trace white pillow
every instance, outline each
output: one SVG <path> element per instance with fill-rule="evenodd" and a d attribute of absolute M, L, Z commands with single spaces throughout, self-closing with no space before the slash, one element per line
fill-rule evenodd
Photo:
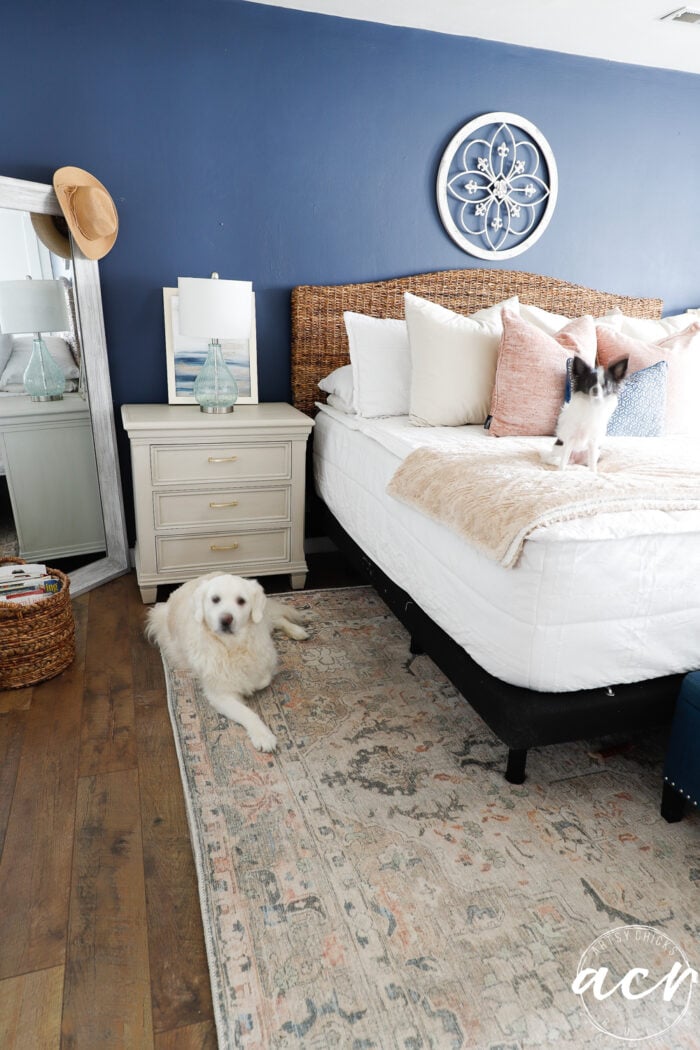
<path fill-rule="evenodd" d="M 409 337 L 412 373 L 410 392 L 410 416 L 413 423 L 420 426 L 454 426 L 472 423 L 482 424 L 488 415 L 495 378 L 498 351 L 502 330 L 501 310 L 505 305 L 517 312 L 519 300 L 515 297 L 466 317 L 410 293 L 405 293 L 405 311 Z"/>
<path fill-rule="evenodd" d="M 13 338 L 11 334 L 4 333 L 0 333 L 0 377 L 1 377 L 11 354 L 13 347 Z"/>
<path fill-rule="evenodd" d="M 352 368 L 350 364 L 339 367 L 327 376 L 321 379 L 317 385 L 321 390 L 329 395 L 333 395 L 353 406 L 354 400 L 353 379 Z"/>
<path fill-rule="evenodd" d="M 544 310 L 536 306 L 520 302 L 519 307 L 520 316 L 524 320 L 551 335 L 558 333 L 564 326 L 570 322 L 571 318 Z"/>
<path fill-rule="evenodd" d="M 355 409 L 353 403 L 347 401 L 338 395 L 332 394 L 328 394 L 326 401 L 327 405 L 339 411 L 347 414 L 356 415 Z"/>
<path fill-rule="evenodd" d="M 536 306 L 520 302 L 520 317 L 550 335 L 557 335 L 561 330 L 575 318 L 550 312 Z M 605 324 L 618 330 L 621 329 L 623 316 L 619 310 L 615 310 L 593 319 L 595 324 Z"/>
<path fill-rule="evenodd" d="M 406 321 L 398 319 L 380 319 L 347 311 L 343 314 L 348 337 L 353 378 L 355 411 L 361 416 L 369 417 L 407 415 L 409 408 L 411 361 Z"/>
<path fill-rule="evenodd" d="M 23 386 L 23 378 L 33 349 L 33 336 L 14 336 L 13 341 L 13 348 L 4 370 L 0 378 L 0 389 L 5 390 L 12 387 Z M 67 381 L 76 381 L 67 383 L 66 389 L 76 389 L 79 376 L 79 370 L 68 344 L 63 338 L 52 336 L 44 336 L 43 339 L 50 354 L 62 370 Z"/>
<path fill-rule="evenodd" d="M 648 319 L 632 317 L 620 312 L 621 323 L 619 330 L 625 335 L 651 343 L 655 343 L 663 340 L 672 335 L 684 330 L 698 319 L 696 314 L 689 311 L 685 313 L 664 317 L 660 319 Z"/>

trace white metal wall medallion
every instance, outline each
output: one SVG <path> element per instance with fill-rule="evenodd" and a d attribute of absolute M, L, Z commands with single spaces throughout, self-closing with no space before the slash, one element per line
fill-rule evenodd
<path fill-rule="evenodd" d="M 537 127 L 520 116 L 505 112 L 492 112 L 470 121 L 455 134 L 442 156 L 437 179 L 437 200 L 441 220 L 452 239 L 465 251 L 480 258 L 512 258 L 532 246 L 545 230 L 552 216 L 556 202 L 558 183 L 556 164 L 551 148 Z"/>

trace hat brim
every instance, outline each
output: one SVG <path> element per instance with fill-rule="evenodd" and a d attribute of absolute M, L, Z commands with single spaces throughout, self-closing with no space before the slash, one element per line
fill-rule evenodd
<path fill-rule="evenodd" d="M 30 219 L 34 230 L 39 240 L 54 254 L 69 261 L 72 257 L 71 244 L 68 236 L 60 231 L 55 223 L 57 218 L 64 222 L 63 217 L 39 213 L 30 213 Z"/>
<path fill-rule="evenodd" d="M 104 185 L 95 177 L 83 169 L 72 166 L 65 166 L 54 172 L 53 183 L 55 192 L 74 241 L 88 259 L 98 260 L 104 257 L 112 248 L 116 240 L 118 232 L 118 215 L 111 196 Z M 73 190 L 80 186 L 94 187 L 101 190 L 108 197 L 114 211 L 115 229 L 104 237 L 88 238 L 78 225 L 71 207 L 70 197 Z"/>

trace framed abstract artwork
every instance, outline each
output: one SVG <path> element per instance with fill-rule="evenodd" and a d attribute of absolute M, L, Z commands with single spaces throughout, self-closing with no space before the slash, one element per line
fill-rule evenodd
<path fill-rule="evenodd" d="M 163 288 L 163 295 L 168 396 L 168 404 L 197 404 L 193 390 L 195 379 L 207 356 L 208 338 L 184 337 L 179 330 L 178 288 Z M 236 404 L 258 404 L 258 387 L 255 316 L 255 295 L 251 292 L 253 301 L 251 335 L 249 340 L 222 340 L 221 345 L 224 358 L 238 385 L 239 393 Z"/>

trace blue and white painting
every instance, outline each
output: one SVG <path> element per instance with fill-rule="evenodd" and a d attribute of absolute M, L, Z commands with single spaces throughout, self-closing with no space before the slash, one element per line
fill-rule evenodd
<path fill-rule="evenodd" d="M 176 349 L 174 353 L 175 391 L 178 397 L 192 396 L 194 383 L 207 355 L 207 345 L 202 350 L 188 345 L 188 348 L 180 350 Z M 249 348 L 247 341 L 240 343 L 233 342 L 222 342 L 222 353 L 227 365 L 238 385 L 239 397 L 249 397 L 251 393 Z M 192 340 L 187 340 L 188 344 L 192 344 Z"/>
<path fill-rule="evenodd" d="M 193 389 L 195 380 L 207 356 L 209 339 L 186 337 L 179 334 L 179 317 L 177 289 L 164 289 L 164 299 L 169 402 L 196 404 Z M 221 340 L 223 357 L 239 387 L 238 402 L 257 403 L 257 376 L 255 354 L 254 317 L 253 313 L 253 337 L 249 340 Z"/>

